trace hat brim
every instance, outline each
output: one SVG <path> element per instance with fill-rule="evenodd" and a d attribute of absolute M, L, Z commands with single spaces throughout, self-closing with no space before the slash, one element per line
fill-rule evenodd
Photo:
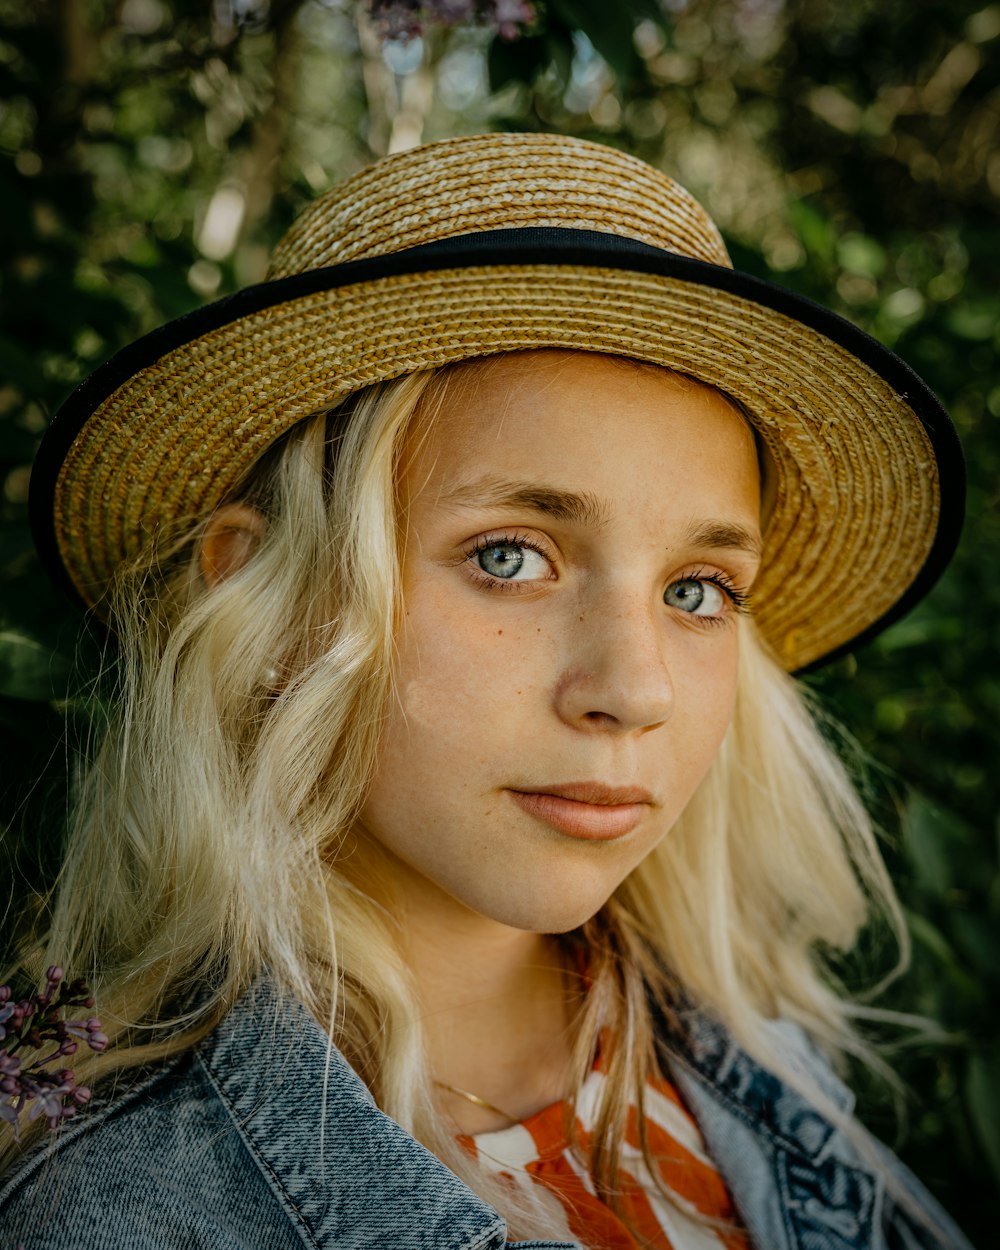
<path fill-rule="evenodd" d="M 934 394 L 899 358 L 847 320 L 789 291 L 757 278 L 619 236 L 592 231 L 544 227 L 479 232 L 259 284 L 167 324 L 119 352 L 72 393 L 46 433 L 32 475 L 30 507 L 36 542 L 51 575 L 84 604 L 98 607 L 118 565 L 138 551 L 164 521 L 200 520 L 229 495 L 264 450 L 295 423 L 371 383 L 477 356 L 546 346 L 621 354 L 686 373 L 729 394 L 747 409 L 776 467 L 776 491 L 765 537 L 765 561 L 753 593 L 757 624 L 786 669 L 802 672 L 859 645 L 909 610 L 934 584 L 957 545 L 964 508 L 964 462 L 955 429 Z"/>

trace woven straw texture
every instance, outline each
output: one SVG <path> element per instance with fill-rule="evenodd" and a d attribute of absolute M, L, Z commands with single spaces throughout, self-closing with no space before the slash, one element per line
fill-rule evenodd
<path fill-rule="evenodd" d="M 683 187 L 640 160 L 608 147 L 555 135 L 493 135 L 452 139 L 433 145 L 433 160 L 428 160 L 426 147 L 383 160 L 332 189 L 302 214 L 275 251 L 269 274 L 272 278 L 387 253 L 473 231 L 527 227 L 584 228 L 627 237 L 714 264 L 732 267 L 719 231 L 703 209 Z"/>
<path fill-rule="evenodd" d="M 931 549 L 938 522 L 939 496 L 935 454 L 912 408 L 872 369 L 818 331 L 739 295 L 657 274 L 561 264 L 506 264 L 397 275 L 322 291 L 267 307 L 176 348 L 123 384 L 96 409 L 71 447 L 56 481 L 55 532 L 65 566 L 85 599 L 96 603 L 121 560 L 134 554 L 164 520 L 201 519 L 233 490 L 260 454 L 290 426 L 368 384 L 474 356 L 547 346 L 620 353 L 682 371 L 726 392 L 746 406 L 775 463 L 776 490 L 754 602 L 760 630 L 789 670 L 798 670 L 846 643 L 881 617 L 907 590 Z M 478 230 L 515 226 L 562 225 L 620 234 L 719 265 L 729 263 L 715 227 L 687 193 L 645 165 L 610 149 L 554 136 L 493 136 L 451 141 L 388 159 L 356 176 L 311 207 L 276 251 L 274 277 Z"/>

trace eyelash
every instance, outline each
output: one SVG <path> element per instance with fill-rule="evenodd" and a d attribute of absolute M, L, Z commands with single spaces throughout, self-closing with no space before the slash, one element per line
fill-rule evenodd
<path fill-rule="evenodd" d="M 478 536 L 463 558 L 470 566 L 474 580 L 480 585 L 505 593 L 522 593 L 533 584 L 495 578 L 475 564 L 475 555 L 493 547 L 508 545 L 520 547 L 538 553 L 546 559 L 550 559 L 549 553 L 539 544 L 533 541 L 526 535 L 514 532 Z M 673 584 L 682 581 L 698 581 L 714 585 L 723 593 L 735 613 L 744 614 L 750 611 L 751 596 L 748 592 L 740 589 L 729 575 L 717 570 L 708 571 L 701 568 L 674 579 Z M 726 625 L 728 614 L 716 616 L 700 616 L 689 614 L 693 623 L 708 627 Z"/>
<path fill-rule="evenodd" d="M 535 552 L 551 562 L 550 554 L 540 545 L 523 534 L 508 533 L 506 534 L 489 534 L 478 537 L 471 548 L 466 552 L 465 559 L 469 564 L 475 581 L 480 585 L 505 593 L 522 593 L 526 590 L 533 587 L 531 583 L 495 578 L 475 564 L 475 555 L 494 547 L 509 545 L 518 547 Z"/>
<path fill-rule="evenodd" d="M 729 575 L 717 570 L 709 572 L 701 569 L 673 580 L 676 581 L 698 581 L 714 585 L 721 590 L 729 602 L 734 613 L 739 614 L 746 614 L 750 611 L 751 596 L 749 592 L 739 589 Z M 707 626 L 727 625 L 727 614 L 718 616 L 697 616 L 689 614 L 695 623 Z"/>

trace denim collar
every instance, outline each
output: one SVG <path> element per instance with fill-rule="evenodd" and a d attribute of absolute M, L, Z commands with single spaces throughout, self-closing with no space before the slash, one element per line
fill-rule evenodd
<path fill-rule="evenodd" d="M 264 976 L 198 1048 L 196 1057 L 227 1109 L 236 1128 L 290 1219 L 298 1225 L 306 1244 L 338 1246 L 338 1250 L 384 1247 L 444 1250 L 499 1250 L 507 1245 L 505 1221 L 432 1154 L 376 1107 L 369 1091 L 303 1005 L 279 994 L 271 981 Z M 530 1242 L 521 1247 L 564 1247 L 566 1243 Z"/>
<path fill-rule="evenodd" d="M 714 1097 L 744 1121 L 764 1129 L 784 1150 L 812 1163 L 825 1154 L 831 1138 L 839 1130 L 822 1111 L 785 1080 L 766 1069 L 739 1046 L 721 1023 L 702 1009 L 685 1008 L 679 1015 L 680 1031 L 661 1029 L 659 1036 L 666 1039 L 664 1059 L 669 1070 L 678 1059 L 710 1088 Z M 765 1026 L 773 1041 L 774 1052 L 788 1069 L 826 1101 L 836 1117 L 850 1117 L 855 1102 L 852 1093 L 814 1049 L 801 1028 L 788 1020 L 771 1020 Z"/>
<path fill-rule="evenodd" d="M 407 1244 L 407 1236 L 393 1243 L 392 1213 L 404 1213 L 409 1237 L 422 1225 L 436 1250 L 498 1250 L 507 1244 L 505 1222 L 442 1163 L 375 1105 L 370 1092 L 303 1005 L 281 994 L 265 974 L 198 1048 L 199 1061 L 232 1116 L 235 1126 L 280 1199 L 322 1241 L 328 1237 L 335 1245 Z M 666 1067 L 682 1062 L 739 1118 L 760 1127 L 792 1154 L 812 1162 L 823 1156 L 836 1127 L 807 1099 L 748 1055 L 716 1019 L 703 1011 L 685 1007 L 678 1015 L 680 1030 L 661 1028 Z M 775 1051 L 842 1115 L 850 1115 L 853 1100 L 849 1090 L 810 1049 L 801 1030 L 786 1021 L 772 1021 Z M 315 1099 L 316 1077 L 322 1081 L 323 1098 Z"/>

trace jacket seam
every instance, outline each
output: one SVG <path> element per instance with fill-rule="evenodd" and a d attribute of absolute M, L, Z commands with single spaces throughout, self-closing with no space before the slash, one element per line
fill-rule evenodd
<path fill-rule="evenodd" d="M 111 1097 L 104 1105 L 88 1107 L 72 1124 L 57 1131 L 56 1136 L 45 1144 L 40 1144 L 6 1179 L 0 1191 L 0 1209 L 6 1205 L 21 1185 L 62 1150 L 121 1113 L 131 1104 L 167 1078 L 189 1056 L 182 1054 L 167 1061 L 119 1097 Z"/>
<path fill-rule="evenodd" d="M 792 1197 L 788 1173 L 787 1158 L 776 1158 L 772 1161 L 780 1202 L 780 1213 L 782 1225 L 785 1231 L 790 1247 L 795 1250 L 802 1244 L 801 1238 L 791 1218 L 791 1212 L 793 1205 L 799 1205 Z"/>
<path fill-rule="evenodd" d="M 323 1250 L 305 1216 L 289 1193 L 280 1176 L 254 1144 L 249 1134 L 244 1131 L 241 1119 L 234 1104 L 223 1091 L 204 1056 L 196 1051 L 197 1061 L 204 1071 L 234 1124 L 244 1146 L 266 1178 L 270 1180 L 273 1192 L 284 1210 L 286 1217 L 305 1242 L 316 1250 Z M 454 1250 L 477 1250 L 495 1243 L 498 1225 L 484 1230 L 471 1241 L 464 1242 Z"/>
<path fill-rule="evenodd" d="M 289 1222 L 296 1230 L 304 1243 L 317 1250 L 321 1250 L 321 1244 L 316 1238 L 304 1215 L 299 1209 L 280 1177 L 257 1148 L 244 1128 L 242 1120 L 235 1106 L 224 1092 L 203 1055 L 196 1051 L 195 1058 L 208 1079 L 234 1125 L 244 1147 L 268 1182 Z"/>
<path fill-rule="evenodd" d="M 723 1104 L 756 1134 L 764 1135 L 772 1144 L 779 1146 L 790 1154 L 801 1160 L 814 1164 L 824 1152 L 830 1135 L 834 1133 L 834 1127 L 817 1111 L 813 1111 L 831 1131 L 819 1150 L 810 1151 L 805 1146 L 751 1114 L 745 1105 L 712 1080 L 701 1067 L 684 1055 L 671 1051 L 670 1056 L 684 1067 L 714 1097 Z"/>
<path fill-rule="evenodd" d="M 491 1230 L 485 1230 L 476 1237 L 473 1241 L 464 1243 L 458 1250 L 478 1250 L 479 1247 L 484 1247 L 489 1246 L 490 1242 L 495 1236 L 496 1229 Z M 504 1244 L 506 1245 L 507 1239 L 506 1234 L 504 1237 Z"/>

